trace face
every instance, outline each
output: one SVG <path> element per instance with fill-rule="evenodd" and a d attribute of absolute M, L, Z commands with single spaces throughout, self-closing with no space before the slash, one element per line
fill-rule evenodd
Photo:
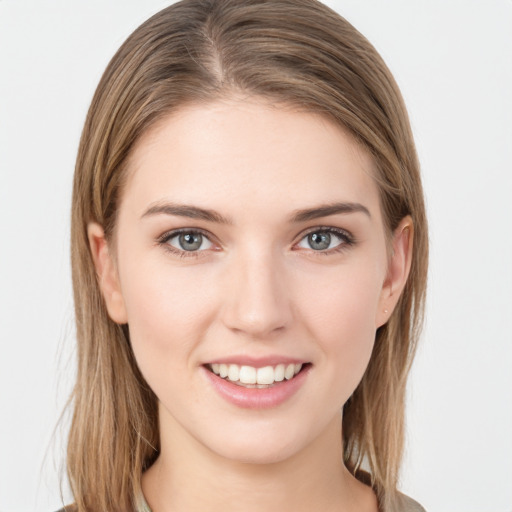
<path fill-rule="evenodd" d="M 356 388 L 370 359 L 377 327 L 385 322 L 396 301 L 406 265 L 390 260 L 371 160 L 343 130 L 322 118 L 288 109 L 276 109 L 255 98 L 252 102 L 233 100 L 185 108 L 162 121 L 140 140 L 129 162 L 129 177 L 121 200 L 117 228 L 115 261 L 105 244 L 98 226 L 90 225 L 90 238 L 102 278 L 102 285 L 110 315 L 118 323 L 128 323 L 133 350 L 140 369 L 159 400 L 162 449 L 174 439 L 199 446 L 225 458 L 256 462 L 280 461 L 302 451 L 336 427 L 338 437 L 341 407 Z"/>

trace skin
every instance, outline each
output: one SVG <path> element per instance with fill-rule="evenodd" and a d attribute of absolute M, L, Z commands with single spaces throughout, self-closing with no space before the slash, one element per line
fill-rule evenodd
<path fill-rule="evenodd" d="M 100 225 L 89 224 L 89 240 L 109 314 L 117 323 L 128 323 L 134 353 L 143 375 L 159 399 L 161 456 L 142 478 L 144 494 L 153 511 L 310 510 L 378 511 L 374 493 L 350 475 L 342 463 L 341 409 L 361 379 L 371 356 L 376 329 L 387 321 L 405 284 L 410 267 L 412 222 L 406 217 L 389 239 L 385 234 L 371 158 L 344 131 L 322 117 L 271 106 L 259 99 L 234 98 L 205 105 L 190 105 L 160 122 L 140 139 L 128 163 L 129 176 L 120 204 L 114 247 L 107 244 Z M 219 396 L 204 376 L 204 363 L 235 354 L 257 357 L 276 355 L 296 358 L 312 364 L 301 389 L 281 405 L 267 409 L 241 409 Z M 163 213 L 143 215 L 152 207 L 166 203 L 194 206 L 218 212 L 228 223 Z M 362 205 L 367 211 L 331 214 L 308 220 L 289 220 L 297 211 L 341 202 Z M 176 236 L 163 242 L 162 235 L 181 228 L 201 230 L 205 237 L 199 251 L 183 251 Z M 309 232 L 326 233 L 326 228 L 342 230 L 343 236 L 331 233 L 331 245 L 324 251 L 310 245 Z"/>

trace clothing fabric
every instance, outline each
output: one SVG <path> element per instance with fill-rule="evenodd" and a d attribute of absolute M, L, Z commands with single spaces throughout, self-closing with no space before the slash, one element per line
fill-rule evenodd
<path fill-rule="evenodd" d="M 424 508 L 417 502 L 411 498 L 401 493 L 399 495 L 399 504 L 397 509 L 392 512 L 426 512 Z M 152 512 L 144 497 L 145 496 L 141 496 L 141 504 L 139 510 L 136 512 Z"/>
<path fill-rule="evenodd" d="M 395 512 L 426 512 L 424 508 L 417 502 L 411 498 L 401 493 L 400 492 L 399 498 L 400 496 L 400 502 L 399 507 Z"/>
<path fill-rule="evenodd" d="M 399 496 L 399 503 L 397 508 L 393 512 L 426 512 L 424 508 L 417 502 L 411 498 L 405 495 L 400 493 Z M 152 512 L 143 495 L 141 495 L 140 500 L 140 504 L 138 508 L 137 512 Z M 69 508 L 68 511 L 64 508 L 57 511 L 58 512 L 69 512 Z"/>

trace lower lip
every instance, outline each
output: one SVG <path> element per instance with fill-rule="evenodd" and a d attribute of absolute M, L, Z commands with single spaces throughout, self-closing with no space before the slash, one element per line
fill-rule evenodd
<path fill-rule="evenodd" d="M 276 383 L 272 386 L 267 388 L 247 388 L 233 383 L 220 377 L 204 367 L 203 368 L 207 378 L 221 397 L 238 407 L 250 409 L 264 409 L 276 407 L 284 403 L 294 395 L 304 383 L 311 366 L 309 365 L 291 379 Z"/>

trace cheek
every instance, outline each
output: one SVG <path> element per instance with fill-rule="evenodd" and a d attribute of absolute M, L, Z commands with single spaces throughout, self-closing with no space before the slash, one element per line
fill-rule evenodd
<path fill-rule="evenodd" d="M 335 275 L 326 276 L 320 281 L 307 283 L 301 294 L 304 298 L 301 309 L 303 321 L 323 354 L 325 367 L 330 374 L 336 394 L 345 401 L 350 396 L 362 377 L 371 356 L 375 339 L 375 320 L 380 294 L 380 274 L 363 267 L 359 270 L 353 266 L 348 273 L 339 272 Z"/>
<path fill-rule="evenodd" d="M 122 290 L 127 312 L 131 343 L 137 361 L 142 372 L 145 376 L 161 369 L 164 373 L 174 368 L 184 370 L 183 362 L 192 363 L 191 355 L 201 340 L 200 333 L 210 320 L 213 300 L 210 290 L 199 284 L 208 280 L 207 276 L 200 276 L 197 268 L 179 269 L 168 267 L 157 260 L 133 258 L 125 261 L 121 276 Z"/>
<path fill-rule="evenodd" d="M 382 287 L 381 285 L 382 279 L 378 270 L 361 264 L 359 267 L 353 266 L 342 269 L 333 269 L 333 271 L 302 280 L 297 295 L 301 297 L 302 311 L 318 329 L 326 334 L 320 338 L 329 337 L 328 333 L 336 337 L 336 334 L 351 333 L 353 337 L 359 337 L 358 333 L 364 337 L 375 332 L 374 323 Z"/>

